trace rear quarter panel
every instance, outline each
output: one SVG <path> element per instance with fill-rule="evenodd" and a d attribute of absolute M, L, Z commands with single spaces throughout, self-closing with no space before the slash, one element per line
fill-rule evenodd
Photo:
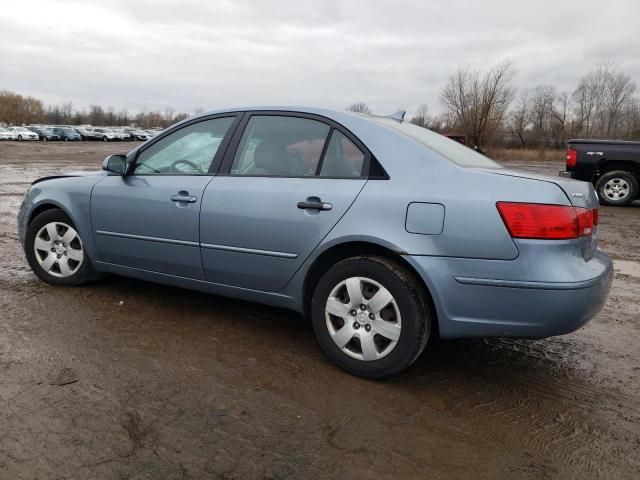
<path fill-rule="evenodd" d="M 325 240 L 334 243 L 338 238 L 355 237 L 364 240 L 382 239 L 396 251 L 404 254 L 486 259 L 510 260 L 518 257 L 518 250 L 505 227 L 496 207 L 497 201 L 528 202 L 539 202 L 569 205 L 569 200 L 558 186 L 550 182 L 504 176 L 458 167 L 451 164 L 442 166 L 441 162 L 425 159 L 420 169 L 413 176 L 392 178 L 388 180 L 369 180 L 355 203 Z M 444 224 L 440 234 L 419 234 L 407 232 L 405 222 L 408 205 L 413 202 L 420 202 L 440 204 L 444 206 Z"/>

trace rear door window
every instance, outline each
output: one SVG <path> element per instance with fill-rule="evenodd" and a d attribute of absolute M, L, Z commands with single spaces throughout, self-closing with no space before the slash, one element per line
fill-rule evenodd
<path fill-rule="evenodd" d="M 302 117 L 271 115 L 253 115 L 247 124 L 233 160 L 230 175 L 291 177 L 311 177 L 316 175 L 317 170 L 330 129 L 329 125 L 322 122 Z"/>

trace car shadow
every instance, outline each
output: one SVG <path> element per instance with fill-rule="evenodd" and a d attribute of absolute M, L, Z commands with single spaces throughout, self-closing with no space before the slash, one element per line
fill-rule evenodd
<path fill-rule="evenodd" d="M 434 385 L 467 384 L 479 383 L 485 387 L 494 384 L 501 388 L 508 386 L 532 387 L 539 393 L 552 394 L 562 389 L 564 385 L 589 383 L 587 365 L 583 368 L 578 360 L 587 347 L 569 336 L 539 340 L 529 340 L 493 338 L 453 340 L 431 339 L 425 350 L 410 369 L 400 375 L 382 382 L 398 387 L 435 389 Z M 190 322 L 197 322 L 197 329 L 214 329 L 225 332 L 227 342 L 248 344 L 250 350 L 267 355 L 278 355 L 286 351 L 298 358 L 306 357 L 307 361 L 315 364 L 309 368 L 319 368 L 318 361 L 324 368 L 337 370 L 322 354 L 314 338 L 311 323 L 296 312 L 249 302 L 117 276 L 110 276 L 91 284 L 86 288 L 97 289 L 112 297 L 114 304 L 122 300 L 124 310 L 130 319 L 150 311 L 158 320 L 172 317 L 188 329 Z M 351 376 L 353 382 L 364 381 Z"/>

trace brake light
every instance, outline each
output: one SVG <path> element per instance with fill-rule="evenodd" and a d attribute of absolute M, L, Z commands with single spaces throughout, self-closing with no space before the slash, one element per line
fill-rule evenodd
<path fill-rule="evenodd" d="M 566 239 L 573 239 L 583 236 L 591 235 L 598 218 L 597 209 L 589 209 L 558 205 L 523 203 L 498 202 L 496 206 L 512 238 L 557 240 Z"/>
<path fill-rule="evenodd" d="M 587 236 L 593 234 L 594 221 L 594 217 L 593 210 L 589 209 L 579 208 L 575 208 L 577 216 L 579 229 L 579 236 Z"/>
<path fill-rule="evenodd" d="M 574 149 L 569 148 L 567 149 L 566 158 L 566 166 L 567 168 L 571 167 L 575 167 L 577 163 L 577 151 Z"/>

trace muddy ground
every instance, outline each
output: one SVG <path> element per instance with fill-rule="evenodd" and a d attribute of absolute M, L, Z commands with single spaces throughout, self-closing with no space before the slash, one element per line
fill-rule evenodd
<path fill-rule="evenodd" d="M 431 346 L 410 370 L 391 381 L 368 382 L 341 372 L 321 355 L 309 325 L 294 313 L 114 276 L 78 289 L 55 288 L 39 282 L 29 270 L 18 242 L 14 217 L 30 180 L 61 171 L 98 168 L 105 154 L 128 150 L 133 144 L 52 144 L 0 142 L 0 479 L 107 478 L 292 478 L 627 478 L 640 479 L 640 208 L 601 208 L 600 245 L 616 259 L 616 275 L 608 305 L 588 326 L 570 335 L 537 341 L 501 340 L 442 341 Z M 562 155 L 557 162 L 506 162 L 509 166 L 554 174 L 562 168 Z"/>

